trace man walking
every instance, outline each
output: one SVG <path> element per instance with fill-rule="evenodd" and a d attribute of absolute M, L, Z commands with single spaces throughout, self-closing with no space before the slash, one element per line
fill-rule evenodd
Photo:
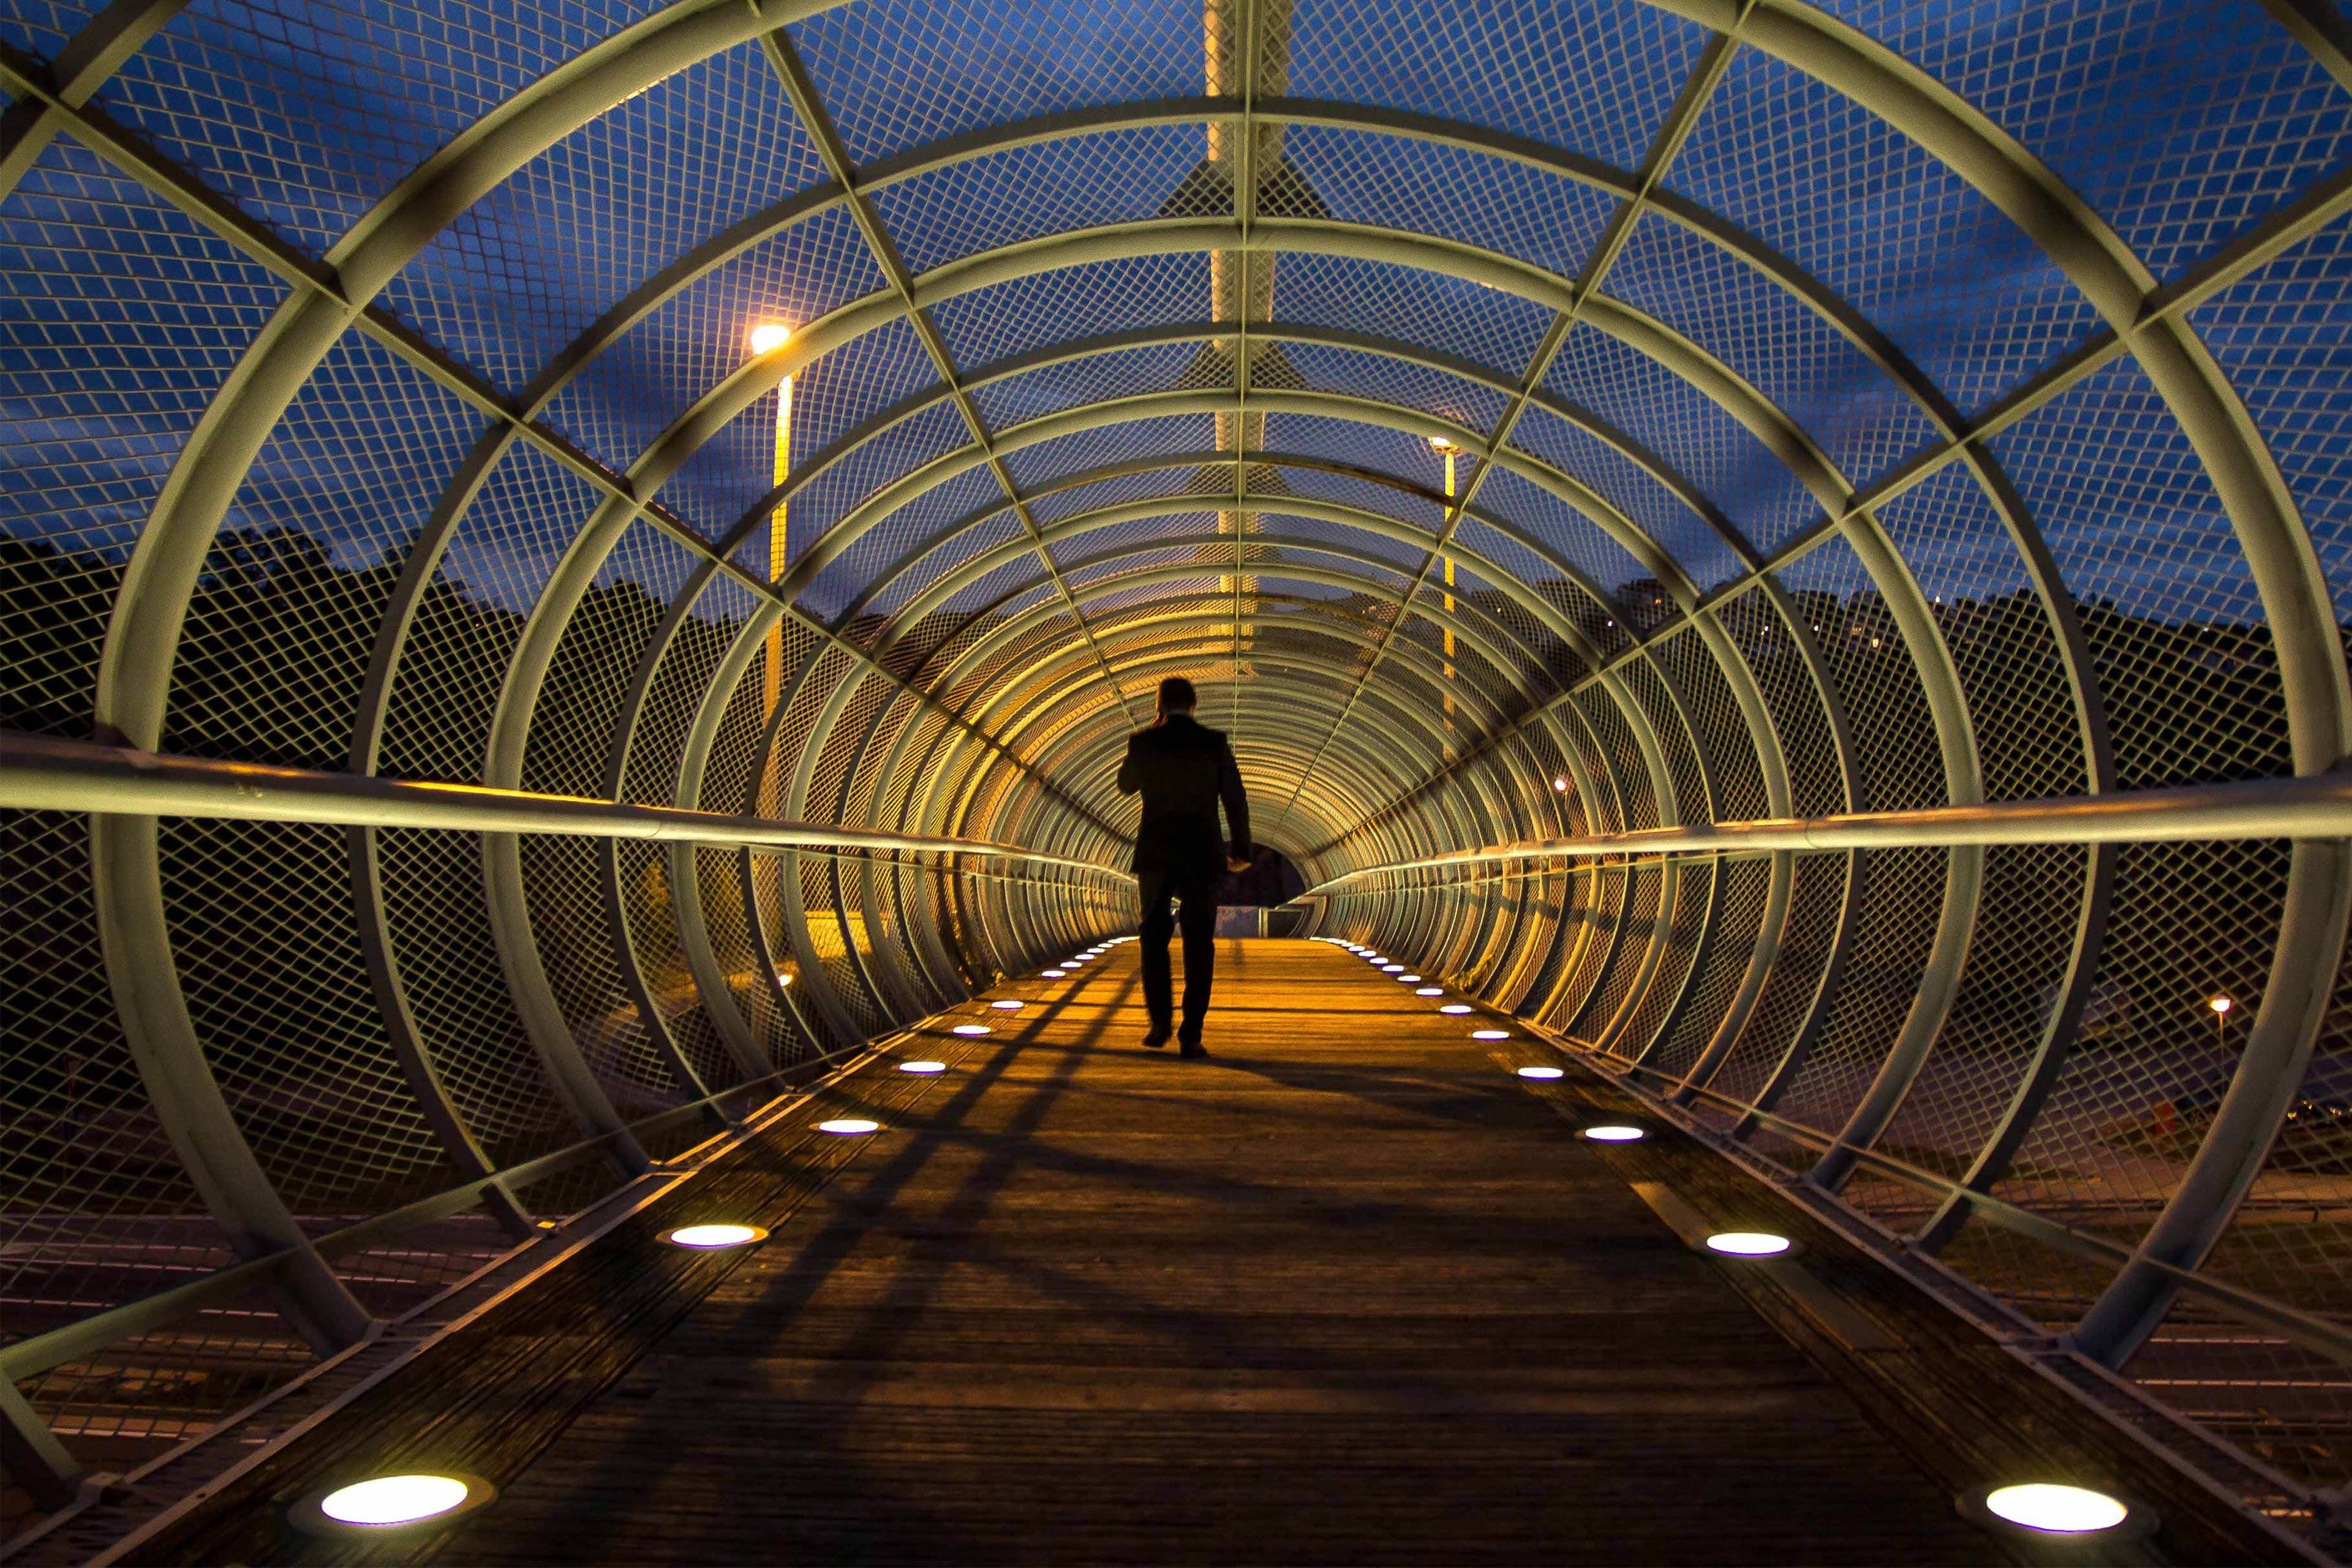
<path fill-rule="evenodd" d="M 1246 797 L 1226 735 L 1201 725 L 1192 717 L 1198 699 L 1189 679 L 1171 676 L 1159 685 L 1157 717 L 1152 725 L 1132 735 L 1117 780 L 1119 792 L 1144 797 L 1133 865 L 1141 902 L 1140 962 L 1150 1027 L 1142 1044 L 1160 1048 L 1176 1033 L 1183 1058 L 1206 1057 L 1200 1039 L 1213 980 L 1217 889 L 1221 869 L 1245 870 L 1251 851 Z M 1167 943 L 1179 921 L 1171 917 L 1170 899 L 1180 900 L 1186 979 L 1181 1029 L 1172 1029 L 1171 973 Z M 1217 832 L 1220 800 L 1230 832 L 1230 854 Z"/>

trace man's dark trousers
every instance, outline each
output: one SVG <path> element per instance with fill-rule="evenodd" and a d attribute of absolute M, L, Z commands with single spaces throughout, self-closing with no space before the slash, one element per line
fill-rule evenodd
<path fill-rule="evenodd" d="M 1199 1037 L 1209 1003 L 1214 963 L 1217 881 L 1216 877 L 1178 877 L 1163 871 L 1145 870 L 1137 874 L 1142 912 L 1139 929 L 1140 963 L 1146 1009 L 1153 1026 L 1166 1027 L 1172 1016 L 1172 979 L 1168 943 L 1181 923 L 1186 979 L 1181 1035 L 1186 1041 Z M 1181 918 L 1171 914 L 1171 898 L 1181 903 Z"/>

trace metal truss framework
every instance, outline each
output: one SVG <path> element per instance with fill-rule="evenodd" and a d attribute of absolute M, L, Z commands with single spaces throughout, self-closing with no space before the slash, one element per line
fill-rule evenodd
<path fill-rule="evenodd" d="M 113 1411 L 120 1370 L 204 1356 L 205 1312 L 263 1291 L 299 1357 L 358 1342 L 401 1306 L 387 1237 L 425 1289 L 759 1101 L 782 1077 L 1128 922 L 1116 755 L 1161 675 L 1187 673 L 1230 726 L 1267 837 L 1308 872 L 1310 928 L 1398 952 L 1717 1125 L 2108 1370 L 2158 1370 L 2212 1313 L 2255 1330 L 2221 1378 L 2254 1393 L 2224 1437 L 2352 1456 L 2352 1396 L 2304 1398 L 2295 1422 L 2259 1414 L 2265 1386 L 2342 1386 L 2352 1247 L 2284 1234 L 2275 1214 L 2352 1178 L 2352 1083 L 2339 1075 L 2352 711 L 2325 526 L 2306 518 L 2321 399 L 2250 404 L 2199 323 L 2251 288 L 2333 307 L 2352 165 L 2327 160 L 2162 275 L 2027 140 L 1904 50 L 1795 0 L 1653 0 L 1689 43 L 1672 97 L 1624 112 L 1633 167 L 1475 115 L 1319 96 L 1293 68 L 1319 41 L 1286 0 L 1209 0 L 1202 91 L 919 115 L 888 154 L 859 161 L 853 63 L 812 49 L 813 26 L 867 10 L 911 35 L 939 24 L 921 9 L 677 0 L 506 92 L 320 248 L 110 89 L 148 52 L 212 25 L 174 0 L 123 0 L 46 53 L 0 42 L 0 212 L 53 220 L 60 165 L 94 155 L 214 255 L 276 281 L 275 309 L 225 352 L 109 578 L 66 632 L 65 742 L 0 738 L 0 801 L 79 936 L 57 940 L 97 987 L 24 1062 L 26 1125 L 129 1115 L 179 1173 L 135 1178 L 44 1131 L 16 1293 L 89 1303 L 6 1344 L 8 1468 L 57 1501 L 86 1467 L 54 1434 Z M 1746 62 L 1801 78 L 1923 153 L 2097 320 L 1968 400 L 1898 346 L 1913 338 L 1676 181 Z M 627 263 L 635 283 L 513 386 L 406 301 L 445 242 L 585 129 L 751 48 L 812 169 L 803 187 Z M 233 661 L 255 712 L 299 709 L 298 741 L 202 700 L 247 521 L 340 358 L 365 353 L 460 414 L 472 447 L 439 464 L 373 597 L 310 582 L 308 611 L 360 616 L 341 642 Z M 2123 579 L 2089 553 L 2032 438 L 2125 374 L 2146 389 L 2115 468 L 2178 450 L 2210 500 L 2226 568 L 2153 542 L 2179 524 L 2146 501 L 2149 561 Z M 1650 238 L 1673 234 L 1891 391 L 1911 447 L 1891 458 L 1826 426 L 1784 326 L 1735 332 L 1661 295 Z M 1152 136 L 1208 146 L 1160 207 L 1006 226 L 1018 174 L 1046 155 L 1114 158 Z M 769 352 L 710 354 L 694 337 L 746 264 L 781 256 L 854 278 Z M 334 984 L 342 1076 L 305 1060 L 230 973 L 272 963 Z M 814 457 L 703 498 L 790 383 L 845 388 Z M 1297 153 L 1342 137 L 1390 191 L 1437 159 L 1458 173 L 1445 221 L 1322 193 Z M 1600 203 L 1573 262 L 1539 259 L 1471 216 L 1528 188 Z M 1291 269 L 1319 265 L 1371 289 L 1441 289 L 1452 312 L 1293 310 Z M 2352 89 L 2338 26 L 2277 0 L 2270 45 L 2332 100 Z M 1087 305 L 1086 279 L 1172 279 L 1182 257 L 1212 280 L 1196 301 Z M 684 366 L 650 391 L 658 426 L 590 416 L 615 364 Z M 1488 299 L 1541 323 L 1507 364 L 1466 324 Z M 504 600 L 467 585 L 526 521 L 541 529 Z M 1684 400 L 1678 425 L 1590 377 L 1579 353 Z M 322 1173 L 286 1100 L 346 1115 Z M 1748 494 L 1771 483 L 1811 512 L 1760 535 Z M 28 667 L 59 657 L 48 621 L 0 630 Z M 975 355 L 972 321 L 1058 307 Z M 2179 724 L 2246 731 L 2244 746 L 2161 739 Z M 60 468 L 44 516 L 90 510 Z M 859 261 L 816 262 L 837 230 Z"/>

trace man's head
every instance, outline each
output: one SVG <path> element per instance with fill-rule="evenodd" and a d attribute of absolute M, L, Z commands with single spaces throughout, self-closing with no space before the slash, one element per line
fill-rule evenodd
<path fill-rule="evenodd" d="M 1196 707 L 1197 698 L 1193 686 L 1187 679 L 1177 676 L 1165 679 L 1159 684 L 1157 704 L 1159 712 L 1163 716 L 1174 714 L 1191 714 Z"/>

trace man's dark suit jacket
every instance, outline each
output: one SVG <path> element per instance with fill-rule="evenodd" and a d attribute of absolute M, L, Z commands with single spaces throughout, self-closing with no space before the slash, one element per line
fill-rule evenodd
<path fill-rule="evenodd" d="M 1171 714 L 1160 723 L 1132 734 L 1117 781 L 1121 794 L 1142 793 L 1143 804 L 1133 867 L 1137 872 L 1157 872 L 1181 880 L 1214 880 L 1224 869 L 1223 846 L 1217 832 L 1219 802 L 1223 801 L 1234 858 L 1248 858 L 1251 849 L 1247 802 L 1234 756 L 1224 733 L 1205 728 L 1187 714 Z"/>

